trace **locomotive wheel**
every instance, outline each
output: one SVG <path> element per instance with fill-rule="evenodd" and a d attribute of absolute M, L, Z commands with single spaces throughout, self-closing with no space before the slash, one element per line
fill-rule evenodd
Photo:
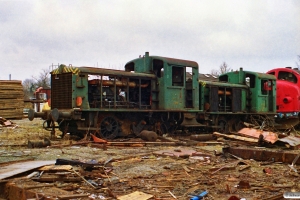
<path fill-rule="evenodd" d="M 225 118 L 221 118 L 218 120 L 218 124 L 219 128 L 218 131 L 221 133 L 228 133 L 229 132 L 228 123 L 226 119 Z"/>
<path fill-rule="evenodd" d="M 241 120 L 236 120 L 234 125 L 236 133 L 237 132 L 241 130 L 241 129 L 245 127 L 245 126 Z"/>
<path fill-rule="evenodd" d="M 103 119 L 100 124 L 100 137 L 104 138 L 105 139 L 113 139 L 117 137 L 119 129 L 119 125 L 117 120 L 113 117 L 112 116 L 108 116 Z"/>
<path fill-rule="evenodd" d="M 172 119 L 175 123 L 176 122 L 177 125 L 179 125 L 183 122 L 184 118 L 184 117 L 183 113 L 178 113 L 180 112 L 176 113 L 172 113 L 171 117 L 172 115 Z"/>

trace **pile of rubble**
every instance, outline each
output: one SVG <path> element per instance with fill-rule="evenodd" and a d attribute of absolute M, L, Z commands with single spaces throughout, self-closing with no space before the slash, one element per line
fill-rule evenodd
<path fill-rule="evenodd" d="M 2 117 L 0 117 L 0 128 L 2 127 L 15 128 L 19 126 L 10 120 L 6 119 Z"/>
<path fill-rule="evenodd" d="M 194 135 L 187 137 L 159 138 L 154 141 L 145 141 L 140 138 L 120 139 L 109 141 L 98 138 L 91 134 L 89 138 L 77 142 L 65 139 L 57 141 L 42 140 L 43 145 L 28 145 L 22 150 L 23 154 L 18 154 L 20 158 L 26 156 L 26 160 L 0 164 L 0 197 L 12 200 L 17 199 L 22 200 L 45 199 L 49 200 L 68 199 L 88 200 L 93 199 L 146 200 L 193 199 L 214 200 L 212 199 L 225 200 L 243 199 L 250 200 L 278 200 L 291 195 L 297 195 L 300 190 L 298 166 L 300 162 L 299 137 L 295 135 L 282 134 L 254 128 L 244 128 L 234 135 L 217 133 L 201 135 Z M 9 156 L 15 150 L 12 147 L 0 150 L 0 156 Z"/>

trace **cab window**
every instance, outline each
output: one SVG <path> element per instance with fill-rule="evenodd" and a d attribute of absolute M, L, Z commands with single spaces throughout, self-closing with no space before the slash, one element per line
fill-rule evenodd
<path fill-rule="evenodd" d="M 297 83 L 297 79 L 295 75 L 293 73 L 281 71 L 278 73 L 278 79 L 281 80 L 285 80 L 293 83 Z"/>

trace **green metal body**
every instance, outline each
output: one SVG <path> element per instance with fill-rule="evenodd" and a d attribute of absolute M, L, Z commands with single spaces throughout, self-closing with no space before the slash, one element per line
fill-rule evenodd
<path fill-rule="evenodd" d="M 230 83 L 245 85 L 249 87 L 248 103 L 248 108 L 249 106 L 248 112 L 257 113 L 276 113 L 276 77 L 272 75 L 268 74 L 254 72 L 246 71 L 242 71 L 242 69 L 239 71 L 231 72 L 224 74 L 219 77 L 220 81 L 224 81 Z"/>
<path fill-rule="evenodd" d="M 49 121 L 53 120 L 58 122 L 60 131 L 67 131 L 74 134 L 94 131 L 104 138 L 111 138 L 121 135 L 135 134 L 144 129 L 162 133 L 171 132 L 175 129 L 195 131 L 200 131 L 204 127 L 217 128 L 227 132 L 227 127 L 238 127 L 241 118 L 245 119 L 252 114 L 263 114 L 272 115 L 276 114 L 276 105 L 275 101 L 276 91 L 276 78 L 270 75 L 246 71 L 229 72 L 220 76 L 218 81 L 199 80 L 199 73 L 198 64 L 193 61 L 155 56 L 151 56 L 146 52 L 145 56 L 126 62 L 125 71 L 90 67 L 76 67 L 62 65 L 51 72 L 51 111 L 46 113 L 32 113 L 30 119 L 41 117 Z"/>

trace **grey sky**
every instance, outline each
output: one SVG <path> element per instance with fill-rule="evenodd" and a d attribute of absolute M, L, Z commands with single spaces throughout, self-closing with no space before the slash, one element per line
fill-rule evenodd
<path fill-rule="evenodd" d="M 290 66 L 296 68 L 297 55 L 300 55 L 300 1 L 296 0 L 242 0 L 227 0 L 187 0 L 151 0 L 147 1 L 129 0 L 27 0 L 0 0 L 0 37 L 1 51 L 0 56 L 1 68 L 0 79 L 8 79 L 10 73 L 13 80 L 24 80 L 33 76 L 38 77 L 43 69 L 48 69 L 52 63 L 69 64 L 76 66 L 95 66 L 108 68 L 121 69 L 127 61 L 134 59 L 148 51 L 152 55 L 186 59 L 198 62 L 200 69 L 200 73 L 210 73 L 212 69 L 217 69 L 225 61 L 231 69 L 238 69 L 242 67 L 246 70 L 265 72 L 273 68 Z"/>

